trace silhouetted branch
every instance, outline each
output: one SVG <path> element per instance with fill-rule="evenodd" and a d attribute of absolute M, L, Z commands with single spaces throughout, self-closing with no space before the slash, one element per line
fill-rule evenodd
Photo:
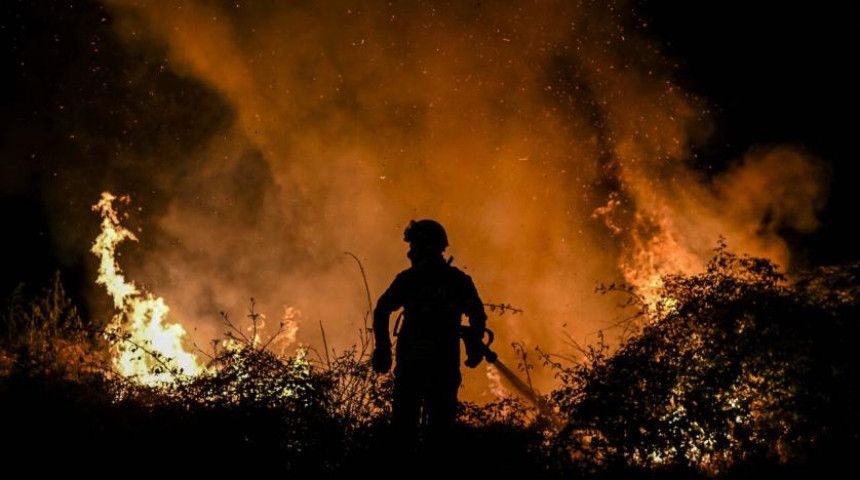
<path fill-rule="evenodd" d="M 492 312 L 499 311 L 499 315 L 503 315 L 507 312 L 511 312 L 513 314 L 520 314 L 524 313 L 524 311 L 509 304 L 502 304 L 484 303 L 483 305 L 487 307 Z"/>
<path fill-rule="evenodd" d="M 358 257 L 347 250 L 344 254 L 348 255 L 355 260 L 359 267 L 365 289 L 368 308 L 363 320 L 363 329 L 360 334 L 360 338 L 362 343 L 362 356 L 364 355 L 366 347 L 369 342 L 367 340 L 367 333 L 369 330 L 367 323 L 369 318 L 372 314 L 373 310 L 371 295 L 365 272 L 363 265 Z M 373 342 L 373 336 L 370 336 L 370 342 Z"/>

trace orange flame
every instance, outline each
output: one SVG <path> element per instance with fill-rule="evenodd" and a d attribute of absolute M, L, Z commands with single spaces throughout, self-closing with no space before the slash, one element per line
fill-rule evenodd
<path fill-rule="evenodd" d="M 172 383 L 182 376 L 187 377 L 195 376 L 205 371 L 205 367 L 199 363 L 195 355 L 182 345 L 187 332 L 180 324 L 167 322 L 168 306 L 161 297 L 155 297 L 125 278 L 115 258 L 117 246 L 126 240 L 137 241 L 136 235 L 121 225 L 120 218 L 113 206 L 114 201 L 129 202 L 128 196 L 117 197 L 108 192 L 103 192 L 100 201 L 92 207 L 94 211 L 99 211 L 102 218 L 100 235 L 96 239 L 91 251 L 100 259 L 97 283 L 103 286 L 112 298 L 117 312 L 105 331 L 107 338 L 113 339 L 112 352 L 113 367 L 118 374 L 128 377 L 147 385 L 160 385 Z"/>

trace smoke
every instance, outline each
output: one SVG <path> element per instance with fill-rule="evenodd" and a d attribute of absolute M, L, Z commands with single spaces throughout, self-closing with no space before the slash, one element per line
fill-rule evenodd
<path fill-rule="evenodd" d="M 628 281 L 648 291 L 658 285 L 660 275 L 673 272 L 694 273 L 700 271 L 704 261 L 710 256 L 716 238 L 724 238 L 732 250 L 770 259 L 783 268 L 790 267 L 790 251 L 782 235 L 786 232 L 812 232 L 818 225 L 817 214 L 824 206 L 828 173 L 820 161 L 798 150 L 783 146 L 766 148 L 752 148 L 741 161 L 733 163 L 726 171 L 709 179 L 689 168 L 673 168 L 668 181 L 661 182 L 659 190 L 643 189 L 636 182 L 629 191 L 637 207 L 627 249 L 622 261 L 622 268 Z M 611 221 L 615 209 L 609 209 L 604 214 Z"/>
<path fill-rule="evenodd" d="M 364 263 L 373 295 L 378 297 L 397 272 L 408 266 L 401 232 L 411 218 L 435 218 L 447 228 L 456 264 L 472 276 L 484 301 L 512 303 L 527 313 L 489 319 L 501 346 L 515 340 L 557 351 L 565 349 L 562 331 L 582 340 L 620 315 L 614 300 L 592 294 L 595 284 L 622 277 L 642 288 L 653 286 L 661 273 L 698 271 L 722 234 L 732 249 L 772 258 L 785 267 L 791 260 L 781 232 L 814 230 L 824 196 L 825 177 L 819 161 L 787 146 L 753 150 L 724 172 L 710 176 L 695 169 L 690 146 L 706 139 L 710 129 L 706 103 L 679 89 L 665 60 L 644 33 L 645 26 L 625 2 L 506 2 L 490 4 L 461 2 L 277 2 L 265 5 L 233 2 L 110 2 L 116 32 L 131 51 L 166 52 L 165 69 L 205 85 L 232 113 L 224 123 L 203 122 L 207 136 L 176 165 L 155 164 L 146 183 L 158 183 L 162 169 L 181 169 L 184 174 L 171 176 L 171 193 L 140 237 L 143 245 L 152 242 L 135 264 L 143 278 L 171 304 L 175 319 L 195 325 L 203 342 L 220 334 L 216 311 L 242 308 L 255 295 L 259 310 L 275 315 L 289 307 L 300 310 L 297 341 L 320 346 L 318 322 L 323 322 L 330 347 L 343 348 L 356 342 L 367 308 L 362 281 L 354 263 L 342 252 L 353 251 Z M 470 372 L 465 384 L 487 385 L 482 372 Z M 537 378 L 536 386 L 546 388 L 552 379 Z M 179 110 L 189 108 L 178 101 L 168 107 Z M 514 357 L 498 346 L 502 358 Z"/>
<path fill-rule="evenodd" d="M 503 399 L 509 397 L 509 393 L 502 383 L 501 375 L 498 369 L 493 368 L 488 362 L 485 366 L 485 372 L 489 385 L 490 393 L 497 399 Z"/>

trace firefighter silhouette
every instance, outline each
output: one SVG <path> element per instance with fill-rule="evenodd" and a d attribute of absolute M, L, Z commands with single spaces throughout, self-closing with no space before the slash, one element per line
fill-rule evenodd
<path fill-rule="evenodd" d="M 387 373 L 392 366 L 391 343 L 389 328 L 391 314 L 402 307 L 402 325 L 396 333 L 396 365 L 394 371 L 393 423 L 396 429 L 406 434 L 415 430 L 423 417 L 429 430 L 437 432 L 446 430 L 454 425 L 457 409 L 457 393 L 461 382 L 460 365 L 460 341 L 462 315 L 468 316 L 469 326 L 463 328 L 467 340 L 479 340 L 483 337 L 487 318 L 482 302 L 470 277 L 444 259 L 443 254 L 448 245 L 447 235 L 443 227 L 434 220 L 410 221 L 403 238 L 411 246 L 407 255 L 413 266 L 399 274 L 379 299 L 375 308 L 373 324 L 376 344 L 372 360 L 373 369 L 379 373 Z M 482 358 L 481 352 L 467 348 L 467 365 L 473 368 L 479 364 Z"/>

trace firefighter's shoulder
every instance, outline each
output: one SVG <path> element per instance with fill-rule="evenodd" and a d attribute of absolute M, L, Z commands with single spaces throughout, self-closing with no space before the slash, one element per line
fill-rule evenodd
<path fill-rule="evenodd" d="M 412 277 L 414 273 L 411 268 L 404 270 L 399 273 L 395 276 L 394 282 L 398 282 L 407 280 L 411 277 Z"/>
<path fill-rule="evenodd" d="M 449 268 L 452 276 L 454 276 L 465 283 L 472 283 L 472 278 L 467 274 L 461 270 L 457 267 L 449 264 Z"/>

